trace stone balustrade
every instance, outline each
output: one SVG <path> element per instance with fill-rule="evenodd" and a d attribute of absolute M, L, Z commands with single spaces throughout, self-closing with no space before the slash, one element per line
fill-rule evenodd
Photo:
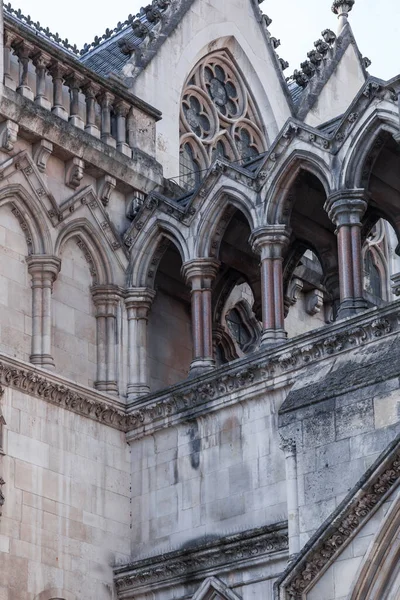
<path fill-rule="evenodd" d="M 78 59 L 44 37 L 37 36 L 12 19 L 9 15 L 5 15 L 4 48 L 4 84 L 32 102 L 98 139 L 130 158 L 133 150 L 137 145 L 136 129 L 145 117 L 153 126 L 160 117 L 159 112 L 131 94 L 116 79 L 110 80 L 104 79 L 85 67 Z"/>

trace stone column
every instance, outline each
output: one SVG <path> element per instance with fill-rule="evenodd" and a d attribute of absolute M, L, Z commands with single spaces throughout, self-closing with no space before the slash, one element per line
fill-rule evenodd
<path fill-rule="evenodd" d="M 127 139 L 127 128 L 126 121 L 130 108 L 129 104 L 123 101 L 119 101 L 115 106 L 115 112 L 117 120 L 117 149 L 122 153 L 130 157 L 133 155 L 130 148 L 126 141 Z"/>
<path fill-rule="evenodd" d="M 63 65 L 57 62 L 53 62 L 49 69 L 49 73 L 50 73 L 52 77 L 53 87 L 53 103 L 52 112 L 64 120 L 68 120 L 68 114 L 64 106 L 63 101 L 63 88 L 64 78 L 66 74 L 67 70 Z"/>
<path fill-rule="evenodd" d="M 51 298 L 53 284 L 57 277 L 61 267 L 61 261 L 57 257 L 45 255 L 32 255 L 27 258 L 28 270 L 32 278 L 32 353 L 29 360 L 34 364 L 50 370 L 54 368 L 55 364 L 51 352 L 51 307 L 52 303 Z"/>
<path fill-rule="evenodd" d="M 296 442 L 292 439 L 287 439 L 281 438 L 280 448 L 284 451 L 285 455 L 286 484 L 287 490 L 288 527 L 289 549 L 289 558 L 292 559 L 300 550 L 300 538 L 299 515 L 298 482 L 297 457 L 296 454 Z"/>
<path fill-rule="evenodd" d="M 94 84 L 90 82 L 83 87 L 82 90 L 85 95 L 86 105 L 86 120 L 85 131 L 90 134 L 98 138 L 100 137 L 100 133 L 99 129 L 96 124 L 96 116 L 95 112 L 96 106 L 96 96 L 99 91 L 99 87 Z"/>
<path fill-rule="evenodd" d="M 282 267 L 284 251 L 288 244 L 290 237 L 290 233 L 287 227 L 283 225 L 271 225 L 259 229 L 253 232 L 250 238 L 250 242 L 254 252 L 261 256 L 262 309 L 263 326 L 262 345 L 274 345 L 285 342 L 287 334 L 284 328 L 284 305 L 283 282 L 283 271 Z"/>
<path fill-rule="evenodd" d="M 16 37 L 12 32 L 5 30 L 4 35 L 4 85 L 14 90 L 16 89 L 16 85 L 15 81 L 11 78 L 11 59 L 12 45 L 16 38 Z"/>
<path fill-rule="evenodd" d="M 104 92 L 99 96 L 99 100 L 101 108 L 101 139 L 107 144 L 116 148 L 116 140 L 112 137 L 111 132 L 111 110 L 112 104 L 114 100 L 114 96 L 108 92 Z"/>
<path fill-rule="evenodd" d="M 362 265 L 361 220 L 367 208 L 364 190 L 342 190 L 330 196 L 324 205 L 329 217 L 336 226 L 338 249 L 340 292 L 340 307 L 338 313 L 338 318 L 345 318 L 359 313 L 367 308 L 367 303 L 363 296 L 363 272 Z"/>
<path fill-rule="evenodd" d="M 212 329 L 212 292 L 211 287 L 217 273 L 219 266 L 219 262 L 213 259 L 207 258 L 199 258 L 184 263 L 182 267 L 182 274 L 187 283 L 191 288 L 191 307 L 192 327 L 193 349 L 193 358 L 190 370 L 190 376 L 196 376 L 207 370 L 214 368 L 215 364 L 213 348 Z"/>
<path fill-rule="evenodd" d="M 128 377 L 127 394 L 128 402 L 146 394 L 150 391 L 148 374 L 147 355 L 148 346 L 147 333 L 149 312 L 155 296 L 155 291 L 148 288 L 131 288 L 126 291 L 125 303 L 127 311 L 128 325 Z"/>
<path fill-rule="evenodd" d="M 15 53 L 18 57 L 20 65 L 20 79 L 17 91 L 19 94 L 32 100 L 34 99 L 34 95 L 30 87 L 29 88 L 28 75 L 30 58 L 34 50 L 34 46 L 26 41 L 21 41 L 15 48 Z"/>
<path fill-rule="evenodd" d="M 120 289 L 114 285 L 100 285 L 92 287 L 92 296 L 96 311 L 97 335 L 97 378 L 95 384 L 96 389 L 111 394 L 118 394 L 118 386 L 116 370 L 117 344 L 117 310 L 121 297 Z"/>
<path fill-rule="evenodd" d="M 50 56 L 49 56 L 42 52 L 39 52 L 33 56 L 33 63 L 36 69 L 36 90 L 35 103 L 42 107 L 48 110 L 52 109 L 51 108 L 51 104 L 49 100 L 46 95 L 46 70 L 51 61 Z"/>
<path fill-rule="evenodd" d="M 66 79 L 66 83 L 69 88 L 70 98 L 70 111 L 69 122 L 80 129 L 84 129 L 84 123 L 79 113 L 80 113 L 79 99 L 80 89 L 83 85 L 84 79 L 82 76 L 77 73 L 71 73 Z"/>

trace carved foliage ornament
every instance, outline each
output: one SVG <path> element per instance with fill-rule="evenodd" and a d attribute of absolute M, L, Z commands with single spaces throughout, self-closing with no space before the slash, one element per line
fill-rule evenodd
<path fill-rule="evenodd" d="M 199 62 L 188 77 L 182 94 L 180 120 L 181 160 L 181 184 L 190 189 L 200 182 L 200 172 L 207 169 L 216 158 L 224 158 L 231 161 L 246 162 L 266 149 L 266 141 L 262 131 L 262 121 L 248 88 L 227 51 L 218 51 L 208 55 Z"/>

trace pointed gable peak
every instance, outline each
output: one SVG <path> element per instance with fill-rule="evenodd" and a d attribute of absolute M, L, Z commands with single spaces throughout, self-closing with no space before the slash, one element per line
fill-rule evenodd
<path fill-rule="evenodd" d="M 218 579 L 214 577 L 211 577 L 206 579 L 197 591 L 191 600 L 240 600 L 240 598 L 223 583 Z"/>

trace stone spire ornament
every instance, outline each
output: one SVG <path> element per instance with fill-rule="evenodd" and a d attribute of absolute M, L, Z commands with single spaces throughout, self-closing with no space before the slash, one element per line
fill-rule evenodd
<path fill-rule="evenodd" d="M 352 9 L 354 4 L 355 4 L 355 0 L 334 0 L 332 7 L 332 12 L 338 15 L 339 22 L 338 33 L 340 33 L 348 21 L 348 17 L 349 13 Z"/>

